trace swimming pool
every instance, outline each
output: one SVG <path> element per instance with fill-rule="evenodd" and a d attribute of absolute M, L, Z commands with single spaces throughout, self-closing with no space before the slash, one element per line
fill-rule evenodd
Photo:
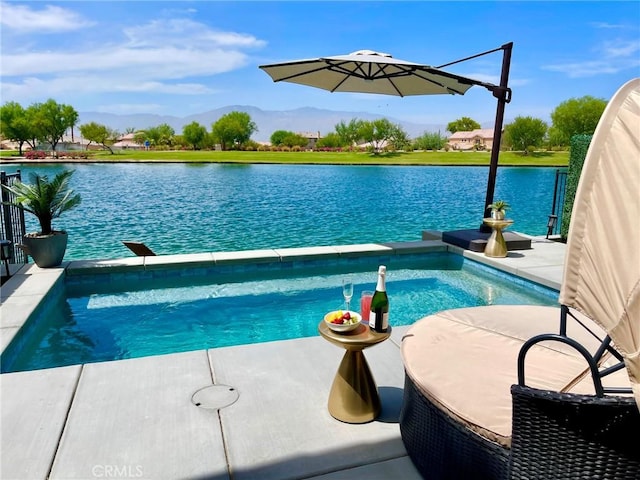
<path fill-rule="evenodd" d="M 553 305 L 557 303 L 557 291 L 537 285 L 451 253 L 431 253 L 391 256 L 370 256 L 340 261 L 318 260 L 291 263 L 281 262 L 170 271 L 111 276 L 97 275 L 67 276 L 65 282 L 51 292 L 39 314 L 29 320 L 2 355 L 2 372 L 19 371 L 154 355 L 312 336 L 317 335 L 317 326 L 326 311 L 343 307 L 341 280 L 349 274 L 355 283 L 353 305 L 356 310 L 361 291 L 375 289 L 377 266 L 382 263 L 388 266 L 387 288 L 390 299 L 390 324 L 394 326 L 411 324 L 422 317 L 443 309 L 492 304 L 532 304 Z"/>

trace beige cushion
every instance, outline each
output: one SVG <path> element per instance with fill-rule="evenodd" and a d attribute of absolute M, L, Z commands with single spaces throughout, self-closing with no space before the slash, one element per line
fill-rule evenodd
<path fill-rule="evenodd" d="M 416 322 L 403 337 L 402 356 L 406 372 L 420 391 L 440 408 L 478 434 L 506 446 L 510 446 L 512 401 L 509 387 L 517 382 L 517 358 L 523 342 L 539 333 L 557 333 L 559 329 L 560 308 L 552 307 L 518 305 L 478 307 L 442 311 Z M 589 388 L 590 377 L 582 381 L 587 364 L 580 354 L 570 347 L 558 342 L 547 342 L 533 346 L 527 356 L 525 372 L 527 386 L 561 392 L 577 383 L 581 393 L 593 393 L 593 387 Z M 595 351 L 600 343 L 570 319 L 567 332 L 591 351 Z M 585 317 L 580 317 L 597 334 L 604 335 L 602 329 Z"/>

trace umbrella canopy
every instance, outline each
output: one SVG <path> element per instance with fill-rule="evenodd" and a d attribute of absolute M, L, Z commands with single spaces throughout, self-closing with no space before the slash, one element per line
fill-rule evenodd
<path fill-rule="evenodd" d="M 475 85 L 482 86 L 489 90 L 498 101 L 497 105 L 488 181 L 483 213 L 486 218 L 491 213 L 488 207 L 493 201 L 505 105 L 511 101 L 511 89 L 507 87 L 511 54 L 513 43 L 507 43 L 496 49 L 484 52 L 437 67 L 428 66 L 394 58 L 388 54 L 365 50 L 357 51 L 347 55 L 325 57 L 259 66 L 276 82 L 284 81 L 319 88 L 333 92 L 354 92 L 403 96 L 416 95 L 457 94 L 464 95 L 468 89 Z M 495 52 L 503 50 L 503 58 L 500 85 L 494 85 L 443 71 L 440 68 Z M 480 228 L 481 232 L 486 226 L 482 223 Z"/>
<path fill-rule="evenodd" d="M 293 61 L 284 63 L 259 66 L 276 82 L 283 81 L 316 87 L 333 92 L 355 92 L 401 96 L 447 94 L 463 94 L 474 85 L 488 85 L 478 81 L 446 72 L 434 67 L 397 59 L 388 54 L 365 50 L 360 50 L 347 55 L 343 55 Z"/>
<path fill-rule="evenodd" d="M 640 194 L 638 187 L 640 183 L 640 79 L 634 79 L 622 86 L 609 102 L 599 122 L 590 144 L 581 173 L 571 217 L 560 302 L 586 314 L 605 328 L 623 356 L 639 408 L 640 404 Z"/>

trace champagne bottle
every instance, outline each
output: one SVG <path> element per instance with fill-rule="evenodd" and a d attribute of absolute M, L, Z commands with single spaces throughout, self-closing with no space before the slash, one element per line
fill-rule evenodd
<path fill-rule="evenodd" d="M 386 332 L 388 328 L 389 303 L 385 284 L 386 270 L 386 266 L 380 265 L 378 271 L 378 276 L 376 289 L 371 301 L 369 324 L 371 330 L 382 333 Z"/>

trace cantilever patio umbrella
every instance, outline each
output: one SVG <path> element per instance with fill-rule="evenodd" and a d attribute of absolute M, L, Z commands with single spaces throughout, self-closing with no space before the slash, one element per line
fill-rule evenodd
<path fill-rule="evenodd" d="M 436 67 L 419 64 L 394 58 L 388 54 L 364 50 L 345 55 L 325 57 L 259 66 L 276 82 L 283 81 L 316 87 L 333 92 L 353 92 L 394 95 L 399 96 L 449 94 L 463 94 L 475 85 L 487 88 L 498 100 L 486 200 L 483 208 L 484 216 L 489 217 L 489 210 L 487 206 L 493 202 L 494 189 L 505 104 L 511 100 L 511 90 L 507 87 L 512 43 L 508 43 L 497 49 L 492 50 Z M 494 52 L 504 50 L 500 86 L 445 72 L 441 68 Z"/>

